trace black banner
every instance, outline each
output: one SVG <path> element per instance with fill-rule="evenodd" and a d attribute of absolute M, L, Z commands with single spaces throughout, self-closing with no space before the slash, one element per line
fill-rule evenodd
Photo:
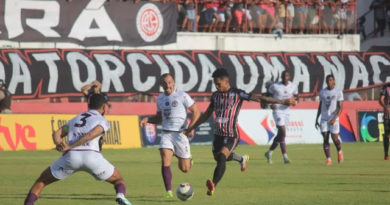
<path fill-rule="evenodd" d="M 190 144 L 211 144 L 213 139 L 214 133 L 214 128 L 213 119 L 211 116 L 209 119 L 200 125 L 195 129 L 195 136 L 191 138 L 189 138 L 190 142 Z M 143 147 L 147 146 L 158 146 L 160 142 L 162 127 L 161 125 L 152 124 L 148 124 L 143 128 L 141 128 L 142 142 Z M 190 118 L 188 118 L 187 121 L 190 121 Z M 141 115 L 140 120 L 143 118 Z"/>
<path fill-rule="evenodd" d="M 84 0 L 65 1 L 65 0 L 5 0 L 0 2 L 0 13 L 4 15 L 0 19 L 0 39 L 4 40 L 28 42 L 71 42 L 86 46 L 105 46 L 109 45 L 134 46 L 161 45 L 176 42 L 176 24 L 171 22 L 176 22 L 178 15 L 175 2 L 159 3 L 161 2 L 147 2 L 143 1 L 136 3 L 129 1 Z"/>
<path fill-rule="evenodd" d="M 358 90 L 380 85 L 386 82 L 390 82 L 390 58 L 388 53 L 266 53 L 240 52 L 210 51 L 144 51 L 122 50 L 117 51 L 48 49 L 50 50 L 0 50 L 0 78 L 6 81 L 10 92 L 14 94 L 14 98 L 36 98 L 80 95 L 80 90 L 82 86 L 95 80 L 102 82 L 102 91 L 118 96 L 141 92 L 160 93 L 159 78 L 161 74 L 169 72 L 173 74 L 178 88 L 190 93 L 209 93 L 216 90 L 211 77 L 212 72 L 217 68 L 222 67 L 227 69 L 230 74 L 232 85 L 248 92 L 261 93 L 266 92 L 266 82 L 271 81 L 279 81 L 283 70 L 290 71 L 293 82 L 297 83 L 300 95 L 314 95 L 325 86 L 325 77 L 329 74 L 334 74 L 336 82 L 336 87 L 346 90 Z"/>

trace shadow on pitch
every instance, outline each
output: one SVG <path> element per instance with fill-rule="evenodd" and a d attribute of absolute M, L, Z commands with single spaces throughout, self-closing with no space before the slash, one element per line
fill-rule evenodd
<path fill-rule="evenodd" d="M 98 193 L 100 194 L 43 194 L 38 198 L 43 199 L 59 199 L 78 200 L 106 200 L 108 201 L 115 200 L 115 195 L 111 194 L 110 195 L 106 194 L 102 194 Z M 3 198 L 20 198 L 24 199 L 27 195 L 28 194 L 0 194 L 0 199 Z"/>

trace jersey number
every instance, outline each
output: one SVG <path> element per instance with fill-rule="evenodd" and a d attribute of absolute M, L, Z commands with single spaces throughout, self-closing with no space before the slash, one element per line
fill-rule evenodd
<path fill-rule="evenodd" d="M 73 126 L 77 127 L 82 127 L 86 125 L 86 119 L 91 116 L 91 115 L 87 113 L 83 113 L 82 116 L 84 116 L 84 117 L 80 119 L 81 123 L 82 124 L 77 123 Z"/>

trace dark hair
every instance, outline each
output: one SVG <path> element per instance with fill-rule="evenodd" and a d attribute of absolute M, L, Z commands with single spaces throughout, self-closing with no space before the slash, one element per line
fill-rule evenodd
<path fill-rule="evenodd" d="M 171 76 L 173 79 L 173 76 L 169 73 L 165 73 L 161 75 L 160 79 L 160 83 L 162 83 L 165 78 L 169 76 Z"/>
<path fill-rule="evenodd" d="M 103 94 L 92 94 L 89 99 L 88 108 L 91 109 L 98 109 L 102 107 L 102 106 L 108 102 L 108 97 Z"/>
<path fill-rule="evenodd" d="M 219 68 L 217 69 L 213 72 L 212 77 L 213 79 L 218 78 L 229 77 L 229 75 L 227 71 L 225 70 L 227 69 Z"/>
<path fill-rule="evenodd" d="M 326 76 L 326 83 L 330 77 L 331 78 L 335 79 L 333 74 L 330 74 Z"/>

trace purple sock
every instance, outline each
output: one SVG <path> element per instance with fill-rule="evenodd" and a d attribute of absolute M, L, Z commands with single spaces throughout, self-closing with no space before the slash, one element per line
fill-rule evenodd
<path fill-rule="evenodd" d="M 166 191 L 170 191 L 172 190 L 171 186 L 172 176 L 171 168 L 169 167 L 162 166 L 162 174 L 166 190 Z"/>
<path fill-rule="evenodd" d="M 26 198 L 24 204 L 25 205 L 34 205 L 34 203 L 38 198 L 38 196 L 30 192 L 29 193 Z"/>
<path fill-rule="evenodd" d="M 324 142 L 323 144 L 323 148 L 327 159 L 330 158 L 330 149 L 329 142 Z"/>
<path fill-rule="evenodd" d="M 121 194 L 126 195 L 126 188 L 125 184 L 121 183 L 117 183 L 119 184 L 115 184 L 115 187 L 114 185 L 117 194 L 119 193 L 123 193 Z"/>
<path fill-rule="evenodd" d="M 341 150 L 341 144 L 340 140 L 334 140 L 334 143 L 338 152 L 342 151 Z"/>

